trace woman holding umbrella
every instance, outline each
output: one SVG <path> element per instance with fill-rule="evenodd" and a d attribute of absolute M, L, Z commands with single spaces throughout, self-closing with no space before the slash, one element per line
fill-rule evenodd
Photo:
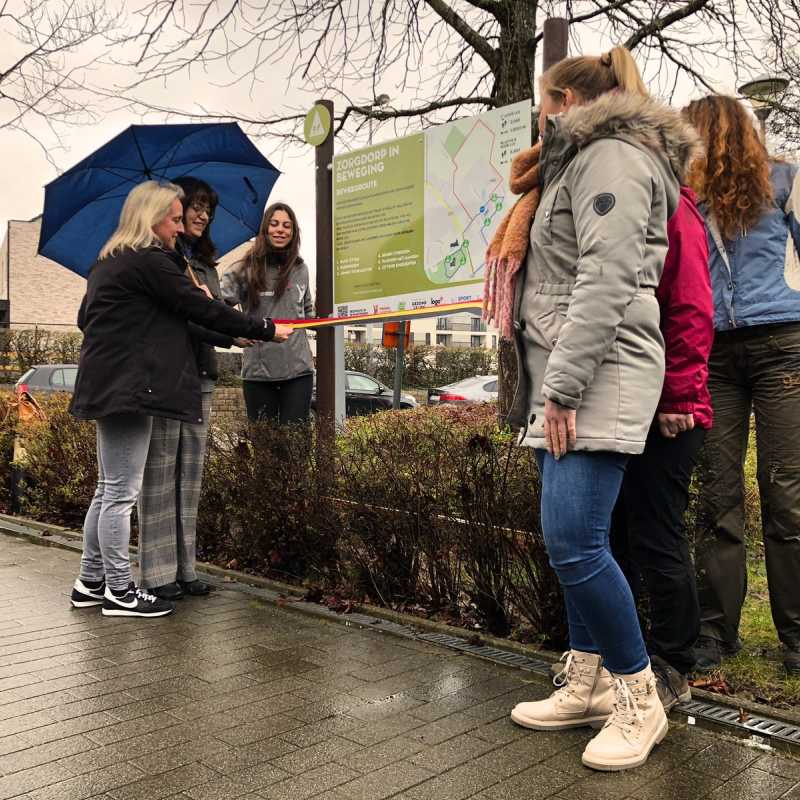
<path fill-rule="evenodd" d="M 175 600 L 184 595 L 206 595 L 210 590 L 209 585 L 197 579 L 195 570 L 196 524 L 213 392 L 218 375 L 215 346 L 229 348 L 235 344 L 245 348 L 253 343 L 248 339 L 236 338 L 210 330 L 189 321 L 193 352 L 200 378 L 202 398 L 202 422 L 190 422 L 163 417 L 154 417 L 150 444 L 138 506 L 139 538 L 139 558 L 141 583 L 150 593 L 167 600 Z M 194 177 L 183 176 L 173 182 L 182 189 L 183 229 L 176 241 L 176 252 L 184 258 L 188 275 L 215 298 L 220 300 L 220 288 L 216 265 L 216 248 L 210 236 L 211 224 L 219 201 L 217 194 L 209 184 Z"/>
<path fill-rule="evenodd" d="M 71 412 L 78 418 L 97 422 L 98 486 L 84 522 L 84 546 L 79 576 L 74 585 L 71 600 L 75 607 L 102 605 L 103 616 L 159 617 L 171 613 L 175 605 L 134 586 L 129 557 L 130 514 L 140 491 L 155 416 L 199 423 L 203 421 L 200 382 L 186 320 L 235 336 L 266 341 L 285 341 L 291 333 L 290 326 L 276 325 L 269 319 L 245 316 L 212 299 L 191 281 L 173 249 L 183 227 L 182 189 L 173 184 L 147 181 L 136 186 L 126 198 L 117 227 L 89 273 L 87 291 L 80 308 L 78 323 L 84 336 Z"/>

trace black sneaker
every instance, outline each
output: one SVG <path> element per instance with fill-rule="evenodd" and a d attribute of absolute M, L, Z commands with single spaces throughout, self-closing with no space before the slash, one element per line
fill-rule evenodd
<path fill-rule="evenodd" d="M 106 616 L 142 617 L 159 617 L 171 614 L 174 610 L 174 603 L 157 597 L 131 583 L 126 593 L 122 596 L 117 596 L 106 586 L 103 603 L 102 614 Z"/>
<path fill-rule="evenodd" d="M 178 583 L 184 594 L 191 596 L 204 596 L 215 590 L 215 587 L 198 579 L 191 581 L 183 581 L 179 580 Z"/>
<path fill-rule="evenodd" d="M 680 702 L 687 702 L 691 700 L 691 690 L 688 684 L 687 676 L 682 674 L 663 659 L 654 655 L 650 657 L 652 670 L 656 678 L 656 686 L 658 695 L 666 713 Z"/>
<path fill-rule="evenodd" d="M 697 660 L 694 666 L 694 671 L 709 672 L 718 669 L 721 665 L 723 658 L 734 656 L 742 649 L 742 641 L 737 637 L 734 643 L 730 644 L 708 636 L 700 636 L 696 641 L 694 648 Z"/>
<path fill-rule="evenodd" d="M 180 585 L 176 582 L 172 582 L 170 583 L 154 587 L 150 587 L 145 590 L 148 593 L 164 600 L 173 601 L 183 598 L 184 592 Z"/>
<path fill-rule="evenodd" d="M 800 676 L 800 648 L 786 649 L 783 661 L 787 673 L 792 676 Z"/>
<path fill-rule="evenodd" d="M 74 583 L 71 595 L 71 605 L 76 608 L 81 608 L 102 605 L 104 601 L 104 594 L 106 586 L 104 580 L 99 582 L 97 586 L 89 586 L 78 577 Z"/>

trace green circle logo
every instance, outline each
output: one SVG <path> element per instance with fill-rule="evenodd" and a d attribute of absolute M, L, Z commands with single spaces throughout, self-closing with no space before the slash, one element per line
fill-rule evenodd
<path fill-rule="evenodd" d="M 307 143 L 315 147 L 321 145 L 328 137 L 331 127 L 331 117 L 328 110 L 325 106 L 317 104 L 313 106 L 306 116 L 304 126 L 304 137 Z"/>

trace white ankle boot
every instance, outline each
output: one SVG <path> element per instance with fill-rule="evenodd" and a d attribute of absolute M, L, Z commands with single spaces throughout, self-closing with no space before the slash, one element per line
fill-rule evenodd
<path fill-rule="evenodd" d="M 518 703 L 511 713 L 511 719 L 521 726 L 536 730 L 555 730 L 586 726 L 601 727 L 612 713 L 614 698 L 614 681 L 609 672 L 601 667 L 601 656 L 573 650 L 567 653 L 564 669 L 554 678 L 553 683 L 558 689 L 547 700 Z"/>
<path fill-rule="evenodd" d="M 662 741 L 668 730 L 667 718 L 656 689 L 656 681 L 649 664 L 644 670 L 632 675 L 614 676 L 616 692 L 613 712 L 603 728 L 589 743 L 583 752 L 582 763 L 588 767 L 603 771 L 614 771 L 632 768 L 644 764 L 654 746 Z"/>

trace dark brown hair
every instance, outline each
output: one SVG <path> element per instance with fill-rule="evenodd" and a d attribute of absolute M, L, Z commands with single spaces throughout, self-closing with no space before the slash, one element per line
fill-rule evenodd
<path fill-rule="evenodd" d="M 743 105 L 732 96 L 710 95 L 687 105 L 683 112 L 684 116 L 697 130 L 705 146 L 705 155 L 692 164 L 688 178 L 689 185 L 697 192 L 699 199 L 707 204 L 723 237 L 728 240 L 735 239 L 753 227 L 775 197 L 770 179 L 770 161 L 767 151 Z"/>
<path fill-rule="evenodd" d="M 211 225 L 218 202 L 218 195 L 210 185 L 204 181 L 190 176 L 177 177 L 173 182 L 183 190 L 184 194 L 181 200 L 185 218 L 186 210 L 194 203 L 203 203 L 209 206 L 209 221 L 201 236 L 194 241 L 183 234 L 179 234 L 183 240 L 191 244 L 191 248 L 194 256 L 208 266 L 216 266 L 217 251 L 210 235 Z"/>
<path fill-rule="evenodd" d="M 278 270 L 278 276 L 274 291 L 275 299 L 280 298 L 286 291 L 291 273 L 296 264 L 301 260 L 299 252 L 300 244 L 300 232 L 296 216 L 291 207 L 284 203 L 278 202 L 269 206 L 265 211 L 257 236 L 250 249 L 236 266 L 240 270 L 247 288 L 247 310 L 257 309 L 261 294 L 267 287 L 267 266 L 275 266 Z M 292 238 L 285 248 L 277 249 L 272 246 L 268 234 L 269 223 L 275 211 L 285 211 L 292 223 Z"/>
<path fill-rule="evenodd" d="M 541 89 L 553 95 L 563 94 L 564 90 L 569 88 L 584 102 L 589 102 L 610 91 L 617 90 L 648 96 L 648 92 L 637 66 L 630 52 L 624 47 L 618 46 L 600 56 L 581 56 L 563 59 L 552 66 L 541 76 Z"/>

